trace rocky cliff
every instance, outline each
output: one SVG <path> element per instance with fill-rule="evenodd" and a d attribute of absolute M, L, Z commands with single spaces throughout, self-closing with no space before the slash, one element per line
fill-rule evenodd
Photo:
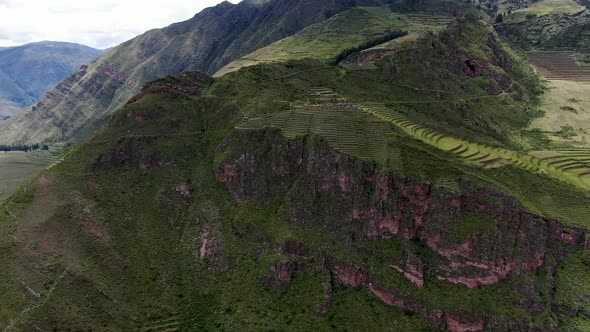
<path fill-rule="evenodd" d="M 337 282 L 350 287 L 362 287 L 388 305 L 418 314 L 437 328 L 459 331 L 512 330 L 525 331 L 560 330 L 555 323 L 536 325 L 526 321 L 514 320 L 497 313 L 480 314 L 466 310 L 441 309 L 435 305 L 423 303 L 406 289 L 390 287 L 379 273 L 398 273 L 413 285 L 403 287 L 425 288 L 429 282 L 457 284 L 466 289 L 479 288 L 502 284 L 515 291 L 511 305 L 531 315 L 550 310 L 554 306 L 553 295 L 556 285 L 550 282 L 559 264 L 571 254 L 589 248 L 584 229 L 566 227 L 557 220 L 547 219 L 526 211 L 518 201 L 497 191 L 472 185 L 467 182 L 461 183 L 466 194 L 460 194 L 420 181 L 401 177 L 386 169 L 336 152 L 317 139 L 309 138 L 287 141 L 274 131 L 263 133 L 237 132 L 223 143 L 221 150 L 230 149 L 232 157 L 223 161 L 216 172 L 217 180 L 224 183 L 237 203 L 280 198 L 290 222 L 313 232 L 330 232 L 350 251 L 358 251 L 372 241 L 395 241 L 402 249 L 398 257 L 390 257 L 385 252 L 373 251 L 381 260 L 381 266 L 369 267 L 361 263 L 338 262 L 329 257 L 315 257 L 320 261 L 327 261 L 326 266 Z M 247 147 L 235 149 L 244 140 L 259 148 L 253 151 Z M 547 271 L 546 280 L 536 280 L 540 270 Z M 284 269 L 298 269 L 287 264 Z"/>

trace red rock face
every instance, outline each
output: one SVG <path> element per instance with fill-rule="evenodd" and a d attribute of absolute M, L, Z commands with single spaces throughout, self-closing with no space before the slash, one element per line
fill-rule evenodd
<path fill-rule="evenodd" d="M 341 282 L 345 285 L 355 287 L 366 285 L 368 277 L 368 274 L 356 267 L 350 266 L 336 266 L 333 268 L 333 272 Z"/>
<path fill-rule="evenodd" d="M 278 262 L 270 266 L 271 275 L 266 277 L 261 278 L 261 283 L 267 287 L 272 288 L 279 291 L 283 291 L 288 288 L 296 274 L 301 271 L 304 267 L 304 265 L 295 261 L 284 261 L 282 262 Z"/>
<path fill-rule="evenodd" d="M 485 68 L 485 66 L 481 61 L 474 59 L 470 58 L 467 56 L 463 56 L 461 59 L 463 72 L 468 75 L 473 77 L 482 76 L 484 72 Z"/>
<path fill-rule="evenodd" d="M 185 198 L 189 198 L 191 195 L 190 189 L 189 189 L 188 185 L 184 184 L 180 184 L 182 185 L 178 185 L 175 189 L 175 191 L 183 197 Z"/>
<path fill-rule="evenodd" d="M 402 298 L 398 297 L 393 294 L 383 290 L 379 289 L 370 283 L 367 289 L 383 302 L 388 305 L 393 306 L 400 309 L 408 309 L 409 305 Z"/>
<path fill-rule="evenodd" d="M 574 235 L 569 233 L 563 232 L 561 235 L 561 241 L 567 244 L 574 244 L 576 241 L 576 239 Z"/>
<path fill-rule="evenodd" d="M 391 267 L 404 275 L 404 277 L 413 283 L 421 289 L 424 285 L 424 268 L 423 263 L 417 256 L 409 255 L 403 263 L 397 264 L 392 264 Z"/>
<path fill-rule="evenodd" d="M 584 230 L 567 228 L 559 222 L 535 215 L 525 210 L 517 200 L 492 189 L 475 187 L 466 182 L 462 184 L 467 195 L 460 195 L 426 183 L 404 178 L 376 165 L 340 154 L 320 142 L 297 140 L 287 142 L 277 133 L 267 133 L 263 141 L 272 145 L 266 152 L 242 151 L 225 160 L 216 172 L 217 179 L 225 184 L 236 201 L 283 197 L 286 215 L 292 222 L 319 232 L 330 232 L 332 236 L 341 236 L 343 243 L 350 243 L 350 233 L 360 234 L 362 241 L 393 240 L 404 243 L 404 258 L 398 261 L 385 260 L 388 267 L 399 272 L 416 287 L 426 287 L 425 273 L 441 282 L 457 284 L 468 288 L 483 287 L 501 282 L 512 283 L 513 277 L 533 275 L 545 263 L 547 254 L 562 260 L 570 253 L 588 246 Z M 370 271 L 354 266 L 338 265 L 331 269 L 336 280 L 349 287 L 364 287 L 384 302 L 403 309 L 418 312 L 424 317 L 436 317 L 435 308 L 428 309 L 413 303 L 379 287 L 378 282 L 370 279 Z M 494 222 L 485 232 L 476 230 L 457 243 L 449 232 L 454 224 L 469 216 L 485 216 Z M 429 320 L 435 325 L 455 331 L 478 331 L 484 329 L 480 319 L 456 318 Z M 433 252 L 438 258 L 421 257 L 411 250 L 410 241 L 420 243 Z M 524 298 L 518 307 L 530 312 L 542 310 L 537 300 Z M 550 260 L 550 270 L 560 263 Z M 231 138 L 241 142 L 252 138 Z M 225 146 L 237 146 L 229 140 Z"/>
<path fill-rule="evenodd" d="M 201 245 L 199 251 L 199 259 L 203 259 L 211 254 L 213 250 L 212 249 L 212 239 L 209 231 L 205 231 L 201 236 Z"/>
<path fill-rule="evenodd" d="M 232 164 L 225 164 L 221 170 L 217 172 L 216 177 L 216 178 L 218 182 L 222 182 L 224 183 L 237 176 L 237 174 Z"/>
<path fill-rule="evenodd" d="M 165 167 L 173 164 L 169 161 L 163 160 L 157 152 L 144 153 L 145 150 L 149 150 L 149 148 L 153 142 L 150 138 L 134 137 L 129 137 L 124 139 L 117 149 L 109 153 L 101 155 L 95 163 L 94 166 L 95 169 L 112 169 L 125 166 L 132 166 L 144 170 L 146 170 L 157 167 Z"/>
<path fill-rule="evenodd" d="M 120 72 L 115 66 L 109 65 L 101 65 L 96 68 L 96 71 L 123 84 L 128 78 L 128 76 Z"/>
<path fill-rule="evenodd" d="M 447 329 L 453 332 L 467 332 L 481 331 L 485 328 L 484 327 L 482 322 L 472 323 L 463 323 L 459 321 L 453 317 L 449 315 L 446 316 Z"/>

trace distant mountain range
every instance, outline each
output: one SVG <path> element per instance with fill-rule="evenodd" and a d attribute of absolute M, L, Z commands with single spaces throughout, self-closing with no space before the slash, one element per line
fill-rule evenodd
<path fill-rule="evenodd" d="M 0 48 L 0 118 L 11 115 L 39 100 L 49 90 L 81 66 L 97 57 L 102 51 L 78 44 L 59 42 L 38 42 L 15 47 L 8 47 Z"/>

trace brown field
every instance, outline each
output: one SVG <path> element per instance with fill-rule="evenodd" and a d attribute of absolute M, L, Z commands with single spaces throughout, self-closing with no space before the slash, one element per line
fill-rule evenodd
<path fill-rule="evenodd" d="M 590 84 L 590 66 L 580 66 L 575 60 L 575 53 L 570 51 L 536 51 L 528 54 L 529 61 L 535 66 L 546 79 L 551 80 L 563 80 L 581 82 Z"/>

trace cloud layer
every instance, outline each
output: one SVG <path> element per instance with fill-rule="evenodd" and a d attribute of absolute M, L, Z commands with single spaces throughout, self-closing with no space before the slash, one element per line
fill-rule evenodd
<path fill-rule="evenodd" d="M 0 47 L 20 45 L 26 43 L 49 40 L 54 41 L 62 41 L 78 43 L 101 49 L 111 47 L 136 36 L 150 29 L 163 27 L 175 22 L 183 21 L 190 18 L 203 9 L 217 4 L 223 0 L 85 0 L 0 0 Z"/>

